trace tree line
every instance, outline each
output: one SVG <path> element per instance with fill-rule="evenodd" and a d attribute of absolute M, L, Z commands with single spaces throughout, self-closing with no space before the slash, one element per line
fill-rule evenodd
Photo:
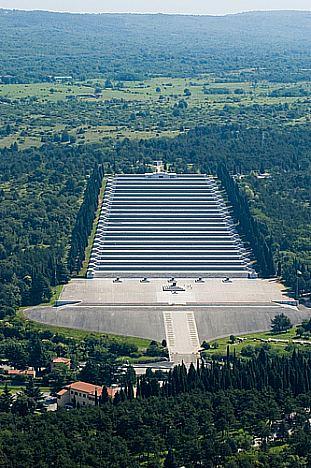
<path fill-rule="evenodd" d="M 98 207 L 100 188 L 101 190 L 104 174 L 103 165 L 96 165 L 87 183 L 82 203 L 78 212 L 72 233 L 70 243 L 70 250 L 68 258 L 68 265 L 70 273 L 79 272 L 85 259 L 85 251 L 88 244 L 90 233 L 91 233 L 95 216 Z"/>
<path fill-rule="evenodd" d="M 307 393 L 311 391 L 311 354 L 294 350 L 291 356 L 271 355 L 262 347 L 258 354 L 249 360 L 241 359 L 231 354 L 228 346 L 227 356 L 224 361 L 198 365 L 196 369 L 192 363 L 188 371 L 184 365 L 175 367 L 169 374 L 167 379 L 162 386 L 156 385 L 153 379 L 143 376 L 137 379 L 137 395 L 143 398 L 154 396 L 171 396 L 194 391 L 204 391 L 209 392 L 224 391 L 229 389 L 248 390 L 255 389 L 261 391 L 269 388 L 276 392 L 289 392 L 295 395 L 302 393 Z"/>
<path fill-rule="evenodd" d="M 247 196 L 242 190 L 234 179 L 230 174 L 225 166 L 221 165 L 218 169 L 217 174 L 223 185 L 226 191 L 226 194 L 233 209 L 234 218 L 238 220 L 238 228 L 243 235 L 243 239 L 250 245 L 255 258 L 258 271 L 264 277 L 269 277 L 274 276 L 276 272 L 273 258 L 271 233 L 265 223 L 255 218 L 251 212 Z"/>

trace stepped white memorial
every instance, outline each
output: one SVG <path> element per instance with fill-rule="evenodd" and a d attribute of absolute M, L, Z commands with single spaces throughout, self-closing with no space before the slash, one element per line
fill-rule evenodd
<path fill-rule="evenodd" d="M 87 274 L 87 278 L 122 277 L 224 277 L 254 277 L 256 272 L 251 268 L 248 256 L 234 227 L 228 208 L 214 179 L 205 175 L 192 174 L 155 173 L 140 175 L 121 175 L 108 179 L 105 195 Z"/>
<path fill-rule="evenodd" d="M 48 324 L 116 334 L 136 336 L 161 341 L 166 338 L 170 359 L 173 364 L 195 362 L 199 355 L 200 342 L 224 336 L 270 329 L 271 319 L 283 311 L 295 324 L 310 316 L 306 310 L 297 308 L 294 301 L 286 295 L 283 285 L 275 280 L 257 278 L 249 252 L 243 244 L 235 228 L 224 195 L 214 176 L 157 172 L 148 174 L 118 175 L 108 179 L 86 278 L 71 280 L 64 288 L 56 307 L 51 306 L 36 308 L 26 311 L 29 318 Z"/>

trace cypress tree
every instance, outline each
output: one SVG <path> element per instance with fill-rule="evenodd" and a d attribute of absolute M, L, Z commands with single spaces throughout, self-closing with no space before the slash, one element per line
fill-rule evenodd
<path fill-rule="evenodd" d="M 175 460 L 175 458 L 173 452 L 171 448 L 169 448 L 167 455 L 164 462 L 163 468 L 177 468 L 178 465 L 177 464 Z"/>

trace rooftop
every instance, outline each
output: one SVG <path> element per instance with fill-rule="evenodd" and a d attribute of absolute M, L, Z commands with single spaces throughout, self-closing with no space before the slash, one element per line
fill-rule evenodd
<path fill-rule="evenodd" d="M 30 369 L 24 369 L 20 370 L 16 369 L 11 369 L 7 370 L 7 374 L 10 375 L 26 375 L 34 377 L 35 375 L 35 370 L 32 368 L 28 368 Z"/>
<path fill-rule="evenodd" d="M 90 394 L 91 395 L 95 395 L 96 392 L 99 397 L 102 393 L 102 387 L 88 383 L 80 381 L 71 384 L 66 387 L 70 389 Z"/>
<path fill-rule="evenodd" d="M 53 358 L 52 362 L 55 364 L 60 363 L 66 364 L 70 364 L 71 361 L 70 358 L 60 357 L 55 357 L 57 358 Z"/>

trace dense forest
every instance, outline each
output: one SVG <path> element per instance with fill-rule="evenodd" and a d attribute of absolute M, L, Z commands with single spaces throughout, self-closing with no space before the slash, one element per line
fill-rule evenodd
<path fill-rule="evenodd" d="M 176 75 L 191 76 L 208 71 L 232 72 L 232 79 L 240 80 L 265 79 L 272 81 L 291 81 L 308 80 L 310 76 L 310 12 L 257 12 L 219 17 L 204 16 L 148 15 L 118 15 L 77 15 L 42 12 L 31 12 L 0 10 L 0 41 L 2 45 L 0 52 L 1 74 L 5 82 L 23 82 L 49 80 L 58 75 L 79 78 L 109 76 L 118 80 L 141 79 L 146 76 L 162 74 L 168 76 Z M 236 70 L 243 71 L 236 75 Z"/>
<path fill-rule="evenodd" d="M 30 383 L 13 405 L 6 390 L 0 396 L 0 405 L 2 412 L 0 418 L 1 460 L 2 466 L 31 467 L 35 465 L 44 467 L 55 466 L 107 467 L 124 468 L 144 466 L 151 468 L 186 466 L 190 468 L 199 466 L 232 468 L 260 466 L 264 468 L 276 468 L 309 467 L 311 462 L 310 427 L 310 356 L 296 353 L 286 358 L 270 358 L 263 349 L 256 358 L 244 363 L 229 355 L 224 367 L 216 363 L 210 368 L 191 366 L 188 373 L 184 366 L 176 367 L 167 378 L 149 372 L 147 376 L 139 379 L 137 399 L 133 398 L 132 384 L 127 382 L 112 403 L 105 398 L 98 402 L 99 406 L 91 409 L 79 409 L 40 416 L 32 416 L 39 397 Z"/>
<path fill-rule="evenodd" d="M 246 193 L 240 188 L 238 184 L 229 173 L 225 166 L 220 165 L 217 174 L 226 192 L 229 202 L 232 207 L 234 216 L 238 223 L 238 228 L 243 238 L 245 245 L 249 244 L 254 258 L 256 262 L 257 272 L 263 277 L 269 278 L 274 276 L 276 272 L 273 258 L 271 234 L 268 229 L 266 224 L 262 221 L 260 221 L 251 213 L 250 206 Z"/>
<path fill-rule="evenodd" d="M 77 146 L 47 145 L 40 149 L 31 149 L 20 152 L 15 144 L 11 149 L 4 149 L 0 153 L 0 297 L 1 315 L 12 314 L 12 309 L 22 305 L 36 304 L 49 301 L 51 294 L 51 287 L 67 282 L 70 270 L 78 270 L 84 257 L 84 250 L 97 206 L 98 192 L 104 171 L 111 173 L 114 167 L 113 149 L 111 143 L 106 146 Z M 147 170 L 145 164 L 152 160 L 148 157 L 138 158 L 135 153 L 117 164 L 125 170 L 143 172 Z"/>
<path fill-rule="evenodd" d="M 0 303 L 4 308 L 30 304 L 36 304 L 50 299 L 52 286 L 66 282 L 69 276 L 66 259 L 72 230 L 83 195 L 87 178 L 91 175 L 95 164 L 101 160 L 103 153 L 99 150 L 89 150 L 86 158 L 85 147 L 74 150 L 54 147 L 40 151 L 30 150 L 21 153 L 15 148 L 1 151 L 0 202 Z"/>

